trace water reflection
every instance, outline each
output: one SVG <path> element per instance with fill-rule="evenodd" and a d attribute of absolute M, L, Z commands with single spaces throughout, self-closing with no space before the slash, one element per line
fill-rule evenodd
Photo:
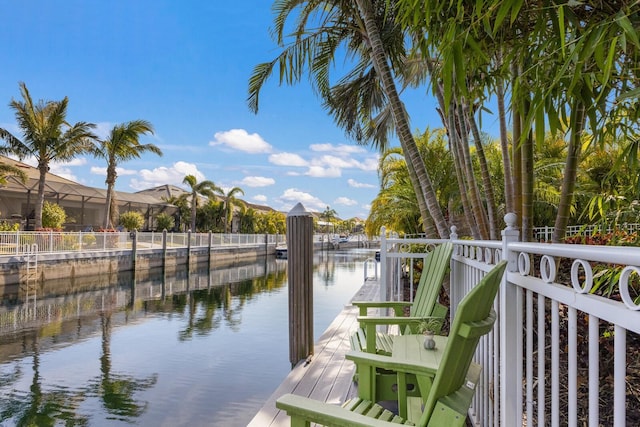
<path fill-rule="evenodd" d="M 130 274 L 115 274 L 83 281 L 76 278 L 73 287 L 63 281 L 46 283 L 38 289 L 38 299 L 19 304 L 10 289 L 0 289 L 3 300 L 0 310 L 0 425 L 57 425 L 76 426 L 99 425 L 245 425 L 284 376 L 289 368 L 287 353 L 286 261 L 269 259 L 255 263 L 243 263 L 214 270 L 179 271 L 169 278 L 157 270 L 133 282 Z M 362 277 L 352 256 L 324 253 L 314 259 L 314 288 L 334 290 L 342 305 L 329 298 L 318 298 L 321 333 L 360 284 L 343 272 Z M 232 419 L 224 416 L 233 405 L 242 405 L 245 421 L 236 411 Z M 365 255 L 357 254 L 361 266 Z"/>

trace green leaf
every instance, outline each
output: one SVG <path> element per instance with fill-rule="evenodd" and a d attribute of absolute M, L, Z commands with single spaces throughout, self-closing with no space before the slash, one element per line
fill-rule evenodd
<path fill-rule="evenodd" d="M 540 143 L 544 141 L 545 135 L 545 111 L 542 102 L 535 107 L 535 133 L 536 143 Z"/>
<path fill-rule="evenodd" d="M 513 24 L 516 20 L 518 16 L 519 12 L 522 7 L 524 3 L 524 0 L 517 0 L 517 2 L 513 5 L 511 13 L 511 24 Z"/>
<path fill-rule="evenodd" d="M 502 23 L 509 13 L 509 10 L 511 6 L 511 2 L 507 1 L 504 1 L 500 2 L 501 5 L 496 16 L 496 17 L 493 30 L 494 34 L 497 33 L 498 28 L 502 25 Z"/>
<path fill-rule="evenodd" d="M 557 9 L 557 13 L 558 17 L 557 21 L 558 23 L 559 39 L 561 47 L 562 57 L 565 57 L 566 53 L 566 36 L 565 32 L 564 11 L 564 5 L 559 5 Z"/>
<path fill-rule="evenodd" d="M 623 93 L 616 100 L 617 102 L 621 102 L 627 99 L 640 97 L 640 87 L 638 87 Z"/>
<path fill-rule="evenodd" d="M 620 26 L 623 30 L 628 38 L 638 47 L 640 48 L 640 39 L 639 41 L 637 30 L 635 30 L 633 26 L 628 17 L 621 10 L 616 16 L 618 22 Z"/>

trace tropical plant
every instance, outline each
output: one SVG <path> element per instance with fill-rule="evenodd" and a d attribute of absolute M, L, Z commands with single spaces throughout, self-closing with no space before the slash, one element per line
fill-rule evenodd
<path fill-rule="evenodd" d="M 143 215 L 139 212 L 135 211 L 129 211 L 120 215 L 119 219 L 119 223 L 129 231 L 139 230 L 143 227 L 144 223 L 144 219 Z"/>
<path fill-rule="evenodd" d="M 121 163 L 125 161 L 140 157 L 144 152 L 150 152 L 162 156 L 162 150 L 153 144 L 141 144 L 139 140 L 141 135 L 148 134 L 153 134 L 153 128 L 150 122 L 142 120 L 134 120 L 123 124 L 115 125 L 111 130 L 108 137 L 99 141 L 94 150 L 94 155 L 107 160 L 107 174 L 105 182 L 107 185 L 107 193 L 105 205 L 105 211 L 104 228 L 110 228 L 117 217 L 116 209 L 112 208 L 116 205 L 114 188 L 117 177 L 117 166 Z"/>
<path fill-rule="evenodd" d="M 93 142 L 97 138 L 91 131 L 96 125 L 85 122 L 80 122 L 70 125 L 66 120 L 68 101 L 67 97 L 59 101 L 41 101 L 34 103 L 24 82 L 19 84 L 23 101 L 12 100 L 9 105 L 14 110 L 16 119 L 23 134 L 22 141 L 5 129 L 0 129 L 0 137 L 8 144 L 0 148 L 0 152 L 16 154 L 21 160 L 27 157 L 33 157 L 37 162 L 39 177 L 37 197 L 35 204 L 35 228 L 42 228 L 42 211 L 44 203 L 46 175 L 49 171 L 51 162 L 57 161 L 62 162 L 71 160 L 77 156 L 91 151 Z"/>
<path fill-rule="evenodd" d="M 365 227 L 367 234 L 372 235 L 378 235 L 382 226 L 399 233 L 412 234 L 421 233 L 422 229 L 432 229 L 432 227 L 420 227 L 420 214 L 417 208 L 416 199 L 409 177 L 405 159 L 400 148 L 396 147 L 385 151 L 379 160 L 380 191 L 374 200 Z M 430 172 L 433 182 L 438 189 L 437 196 L 440 210 L 446 213 L 450 219 L 459 210 L 460 200 L 455 177 L 455 169 L 452 154 L 447 148 L 444 129 L 427 130 L 421 135 L 415 137 L 421 156 Z M 427 235 L 432 238 L 437 236 Z"/>
<path fill-rule="evenodd" d="M 204 230 L 221 233 L 224 232 L 225 223 L 224 202 L 212 199 L 208 199 L 206 203 L 197 207 L 197 214 L 196 229 L 200 230 Z"/>
<path fill-rule="evenodd" d="M 256 218 L 256 228 L 255 226 L 256 233 L 273 234 L 286 234 L 286 216 L 284 213 L 276 211 L 269 211 L 269 212 L 257 215 Z"/>
<path fill-rule="evenodd" d="M 19 231 L 20 229 L 20 225 L 18 222 L 12 223 L 12 224 L 6 221 L 0 221 L 0 231 Z"/>
<path fill-rule="evenodd" d="M 43 228 L 53 229 L 57 230 L 61 229 L 66 220 L 67 216 L 65 211 L 62 207 L 55 203 L 52 203 L 45 201 L 43 205 L 42 216 L 42 224 Z"/>
<path fill-rule="evenodd" d="M 245 206 L 241 207 L 240 218 L 239 232 L 245 234 L 252 234 L 256 233 L 256 216 L 258 215 L 255 209 L 251 208 L 246 208 L 246 204 Z"/>
<path fill-rule="evenodd" d="M 176 224 L 173 226 L 180 230 L 184 231 L 184 220 L 190 216 L 190 210 L 188 198 L 190 195 L 186 193 L 177 196 L 163 197 L 162 200 L 178 208 L 177 213 Z"/>
<path fill-rule="evenodd" d="M 397 0 L 400 23 L 409 28 L 421 44 L 421 52 L 424 57 L 436 59 L 431 75 L 434 90 L 441 90 L 446 113 L 455 100 L 465 99 L 481 105 L 493 87 L 499 88 L 510 81 L 510 94 L 513 123 L 513 167 L 514 193 L 524 195 L 514 207 L 522 221 L 524 236 L 531 225 L 531 199 L 533 175 L 533 147 L 542 141 L 546 132 L 567 132 L 568 139 L 561 191 L 555 223 L 554 241 L 560 241 L 564 235 L 573 203 L 578 165 L 583 153 L 585 131 L 589 126 L 593 134 L 592 142 L 600 141 L 613 125 L 619 134 L 627 133 L 637 121 L 637 106 L 633 105 L 639 91 L 637 76 L 640 41 L 637 35 L 638 13 L 633 1 L 624 1 L 616 3 L 588 1 L 558 2 L 542 5 L 537 2 L 490 0 L 466 2 L 433 1 L 426 6 L 414 0 Z"/>
<path fill-rule="evenodd" d="M 233 217 L 233 210 L 234 206 L 244 206 L 244 202 L 242 200 L 235 198 L 236 194 L 240 194 L 244 195 L 244 191 L 238 187 L 232 187 L 224 196 L 225 225 L 225 233 L 228 233 L 232 231 L 231 228 Z"/>
<path fill-rule="evenodd" d="M 197 182 L 197 178 L 193 175 L 188 175 L 183 179 L 183 183 L 189 185 L 191 199 L 190 203 L 191 213 L 191 226 L 190 230 L 194 232 L 196 231 L 196 210 L 198 202 L 198 196 L 204 196 L 210 199 L 214 198 L 218 195 L 222 195 L 223 191 L 220 187 L 216 186 L 214 182 L 208 180 Z"/>
<path fill-rule="evenodd" d="M 284 50 L 275 60 L 256 66 L 249 82 L 249 107 L 257 113 L 260 89 L 275 67 L 279 66 L 280 83 L 294 84 L 299 81 L 308 66 L 312 82 L 339 125 L 345 128 L 350 135 L 363 140 L 371 140 L 376 144 L 386 141 L 385 135 L 391 127 L 380 126 L 374 131 L 369 130 L 361 131 L 359 124 L 364 123 L 366 128 L 372 123 L 386 122 L 388 126 L 392 122 L 407 160 L 409 175 L 425 227 L 436 226 L 430 232 L 444 238 L 448 237 L 449 231 L 443 215 L 439 209 L 434 187 L 421 158 L 411 131 L 407 113 L 400 99 L 394 78 L 401 75 L 406 57 L 404 48 L 405 34 L 395 21 L 395 10 L 392 3 L 383 0 L 332 1 L 310 1 L 276 0 L 274 4 L 276 41 Z M 330 68 L 341 45 L 347 48 L 347 57 L 356 59 L 356 67 L 335 86 L 331 86 Z M 293 36 L 293 42 L 285 44 L 284 36 L 287 20 L 299 6 L 300 10 Z M 381 113 L 379 117 L 370 117 L 377 112 Z"/>
<path fill-rule="evenodd" d="M 0 185 L 7 185 L 7 179 L 12 176 L 16 177 L 20 182 L 25 183 L 27 182 L 28 178 L 27 174 L 21 169 L 12 165 L 7 164 L 3 163 L 0 163 Z"/>
<path fill-rule="evenodd" d="M 156 216 L 156 226 L 157 230 L 166 230 L 171 231 L 175 226 L 175 220 L 173 216 L 166 213 L 161 213 Z"/>

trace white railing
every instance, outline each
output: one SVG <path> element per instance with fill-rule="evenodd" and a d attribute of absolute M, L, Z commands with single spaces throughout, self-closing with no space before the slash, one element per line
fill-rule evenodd
<path fill-rule="evenodd" d="M 23 248 L 36 244 L 40 254 L 50 253 L 125 250 L 132 248 L 132 233 L 126 232 L 54 232 L 17 231 L 15 232 L 0 232 L 0 255 L 23 255 Z M 207 247 L 232 246 L 237 247 L 284 243 L 286 235 L 246 234 L 192 233 L 166 233 L 167 248 L 188 247 Z M 163 248 L 163 232 L 136 232 L 136 244 L 138 249 Z"/>
<path fill-rule="evenodd" d="M 616 226 L 608 225 L 604 227 L 597 225 L 579 225 L 567 226 L 566 237 L 574 236 L 575 235 L 590 236 L 596 233 L 602 232 L 603 233 L 611 233 L 618 230 L 624 231 L 630 233 L 632 233 L 640 231 L 640 224 L 634 223 L 623 223 Z M 533 227 L 533 240 L 540 242 L 551 242 L 555 228 L 548 226 L 542 227 Z"/>
<path fill-rule="evenodd" d="M 628 368 L 638 369 L 637 353 L 640 342 L 640 306 L 638 302 L 638 279 L 640 275 L 640 248 L 519 242 L 519 231 L 513 228 L 515 216 L 507 215 L 508 226 L 502 233 L 502 241 L 477 241 L 452 239 L 455 248 L 451 266 L 450 297 L 453 316 L 458 302 L 496 262 L 503 258 L 510 261 L 495 306 L 499 320 L 491 333 L 480 342 L 475 359 L 483 365 L 483 374 L 470 413 L 475 425 L 508 427 L 526 425 L 552 426 L 605 425 L 622 426 L 635 424 L 640 405 L 636 384 L 627 384 Z M 600 270 L 616 266 L 622 269 L 617 285 L 621 298 L 607 298 L 589 293 Z M 384 289 L 396 287 L 396 276 L 388 273 L 392 255 L 399 242 L 383 238 L 381 249 L 381 271 L 386 265 L 387 274 L 381 274 L 381 285 Z M 434 244 L 431 240 L 422 240 L 422 244 Z"/>

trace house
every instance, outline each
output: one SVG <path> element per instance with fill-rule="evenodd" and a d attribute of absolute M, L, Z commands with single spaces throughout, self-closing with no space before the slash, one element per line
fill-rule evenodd
<path fill-rule="evenodd" d="M 101 189 L 89 187 L 48 172 L 45 183 L 45 200 L 63 207 L 67 215 L 67 222 L 64 226 L 66 231 L 80 231 L 98 228 L 104 224 L 106 189 Z M 23 230 L 34 230 L 35 203 L 37 198 L 39 177 L 39 172 L 36 168 L 4 156 L 0 156 L 0 162 L 22 169 L 27 174 L 28 180 L 23 184 L 17 177 L 7 177 L 7 184 L 0 186 L 0 219 L 10 222 L 19 222 Z M 155 216 L 163 212 L 172 215 L 178 211 L 176 207 L 162 200 L 161 195 L 151 194 L 147 192 L 131 193 L 116 191 L 115 198 L 120 212 L 135 211 L 142 213 L 145 219 L 145 224 L 143 230 L 152 230 Z"/>

